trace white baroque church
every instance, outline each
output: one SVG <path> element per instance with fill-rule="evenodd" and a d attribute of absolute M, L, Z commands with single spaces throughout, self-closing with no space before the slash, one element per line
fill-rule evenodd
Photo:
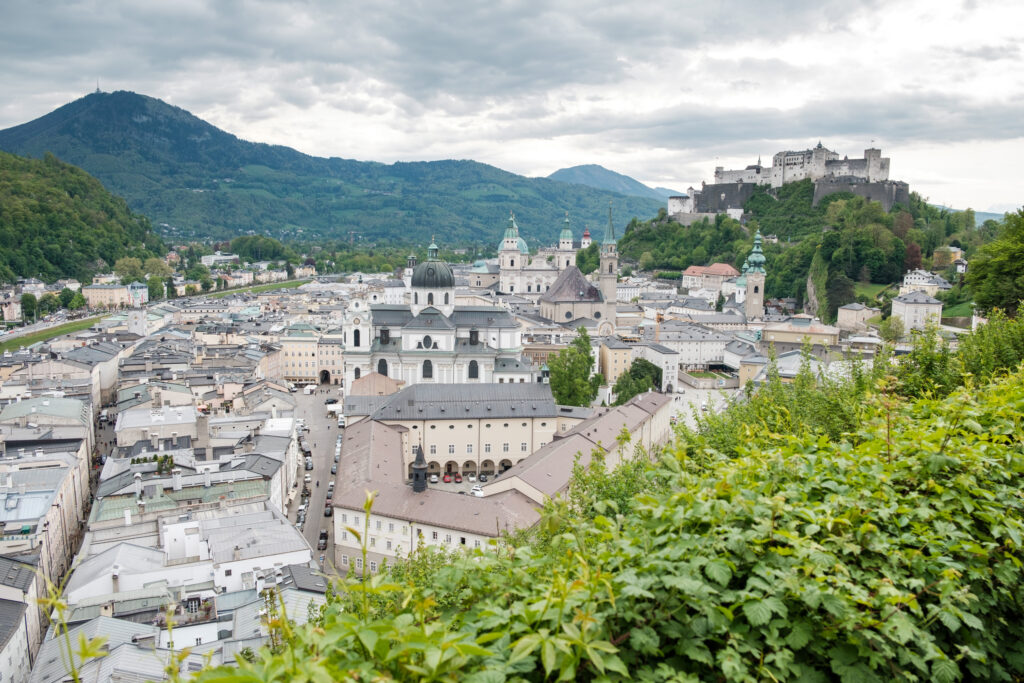
<path fill-rule="evenodd" d="M 549 290 L 561 273 L 571 266 L 575 266 L 577 251 L 586 248 L 591 242 L 589 230 L 584 230 L 582 241 L 574 242 L 567 214 L 556 246 L 539 250 L 537 254 L 531 255 L 525 241 L 520 235 L 514 215 L 510 215 L 509 222 L 499 248 L 499 266 L 500 272 L 498 291 L 505 294 L 515 294 L 528 297 L 535 297 Z"/>
<path fill-rule="evenodd" d="M 347 385 L 372 371 L 410 385 L 424 383 L 486 383 L 504 381 L 502 366 L 518 366 L 522 348 L 520 323 L 504 308 L 484 306 L 456 306 L 454 280 L 451 266 L 438 259 L 438 246 L 433 243 L 429 246 L 427 260 L 415 266 L 410 279 L 409 304 L 371 305 L 359 300 L 354 301 L 346 312 L 343 325 L 344 373 Z"/>

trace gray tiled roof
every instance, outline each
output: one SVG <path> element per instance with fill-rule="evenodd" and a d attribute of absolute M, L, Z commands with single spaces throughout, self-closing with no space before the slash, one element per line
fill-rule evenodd
<path fill-rule="evenodd" d="M 604 299 L 599 289 L 587 280 L 576 266 L 570 266 L 561 273 L 549 289 L 540 297 L 541 301 L 553 303 L 566 302 L 603 302 Z"/>
<path fill-rule="evenodd" d="M 414 384 L 389 397 L 387 402 L 376 410 L 372 417 L 376 420 L 401 420 L 505 418 L 510 417 L 554 417 L 557 413 L 549 385 L 531 382 L 497 384 Z"/>

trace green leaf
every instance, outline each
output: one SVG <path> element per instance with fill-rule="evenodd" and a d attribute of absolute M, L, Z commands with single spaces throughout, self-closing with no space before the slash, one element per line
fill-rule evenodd
<path fill-rule="evenodd" d="M 803 648 L 810 640 L 814 632 L 813 628 L 809 622 L 805 621 L 798 621 L 793 623 L 790 631 L 786 638 L 786 643 L 795 650 Z"/>
<path fill-rule="evenodd" d="M 723 586 L 728 584 L 732 575 L 732 571 L 726 562 L 717 559 L 707 563 L 704 567 L 704 573 L 712 580 Z"/>
<path fill-rule="evenodd" d="M 761 600 L 752 600 L 742 604 L 742 609 L 749 622 L 754 626 L 760 626 L 769 622 L 772 615 L 772 611 L 770 607 Z"/>
<path fill-rule="evenodd" d="M 537 634 L 529 634 L 519 639 L 513 648 L 512 653 L 508 661 L 509 665 L 529 656 L 541 641 L 541 636 Z"/>
<path fill-rule="evenodd" d="M 931 674 L 933 683 L 952 683 L 960 678 L 960 671 L 958 665 L 953 661 L 947 658 L 933 660 L 931 667 Z"/>

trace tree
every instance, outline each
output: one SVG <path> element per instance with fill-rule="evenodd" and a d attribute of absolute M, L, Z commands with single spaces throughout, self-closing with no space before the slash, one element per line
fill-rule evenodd
<path fill-rule="evenodd" d="M 651 388 L 659 389 L 662 384 L 662 379 L 663 373 L 661 368 L 647 360 L 642 358 L 638 358 L 633 361 L 629 370 L 629 374 L 636 379 L 646 379 Z"/>
<path fill-rule="evenodd" d="M 73 297 L 69 303 L 69 309 L 74 310 L 78 310 L 86 306 L 87 303 L 84 296 L 81 291 L 77 291 L 79 292 L 75 292 Z"/>
<path fill-rule="evenodd" d="M 567 347 L 549 359 L 550 385 L 556 402 L 563 405 L 587 406 L 596 398 L 598 385 L 591 376 L 594 363 L 589 336 L 582 326 L 578 331 L 578 336 Z"/>
<path fill-rule="evenodd" d="M 69 307 L 71 301 L 74 297 L 75 292 L 69 288 L 65 287 L 61 291 L 58 296 L 61 306 L 65 308 Z"/>
<path fill-rule="evenodd" d="M 188 268 L 185 273 L 186 279 L 200 281 L 205 277 L 210 277 L 210 270 L 204 265 L 197 261 Z"/>
<path fill-rule="evenodd" d="M 208 276 L 201 279 L 200 284 L 203 292 L 208 292 L 214 287 L 214 283 L 212 279 Z"/>
<path fill-rule="evenodd" d="M 653 254 L 649 251 L 645 251 L 640 255 L 638 266 L 642 271 L 648 271 L 654 266 L 655 262 Z"/>
<path fill-rule="evenodd" d="M 590 274 L 598 269 L 600 262 L 599 245 L 596 240 L 587 247 L 578 251 L 576 255 L 576 265 L 584 275 Z"/>
<path fill-rule="evenodd" d="M 716 312 L 722 312 L 724 307 L 725 299 L 724 295 L 720 291 L 716 301 L 715 308 Z"/>
<path fill-rule="evenodd" d="M 198 290 L 194 284 L 188 284 L 185 288 L 185 296 L 193 296 L 197 294 Z"/>
<path fill-rule="evenodd" d="M 922 254 L 920 246 L 915 242 L 910 242 L 906 247 L 906 253 L 904 263 L 905 270 L 913 270 L 921 268 L 922 264 Z"/>
<path fill-rule="evenodd" d="M 295 269 L 290 261 L 285 263 L 287 277 L 290 281 L 290 279 L 294 279 L 295 275 Z"/>
<path fill-rule="evenodd" d="M 153 275 L 148 278 L 147 284 L 148 288 L 149 299 L 150 301 L 161 299 L 164 297 L 164 286 L 163 279 L 158 275 Z"/>
<path fill-rule="evenodd" d="M 899 316 L 891 316 L 880 324 L 879 329 L 880 335 L 882 339 L 888 342 L 894 343 L 898 341 L 903 337 L 905 330 L 903 319 Z"/>
<path fill-rule="evenodd" d="M 22 319 L 26 321 L 30 318 L 35 318 L 37 311 L 37 306 L 38 302 L 35 296 L 30 293 L 24 293 L 21 297 Z"/>
<path fill-rule="evenodd" d="M 1007 213 L 998 239 L 980 248 L 971 261 L 966 280 L 974 295 L 974 300 L 980 309 L 987 312 L 999 308 L 1012 317 L 1016 315 L 1020 301 L 1024 298 L 1024 217 L 1024 208 L 1014 213 Z"/>
<path fill-rule="evenodd" d="M 646 392 L 652 388 L 649 378 L 643 375 L 635 376 L 629 372 L 624 372 L 619 377 L 613 387 L 612 391 L 616 397 L 613 405 L 622 405 L 637 395 Z"/>
<path fill-rule="evenodd" d="M 122 257 L 115 262 L 114 269 L 115 274 L 120 278 L 122 284 L 127 284 L 135 281 L 139 281 L 144 278 L 144 274 L 141 260 L 134 257 Z"/>
<path fill-rule="evenodd" d="M 37 307 L 37 310 L 44 315 L 54 312 L 60 308 L 60 301 L 56 294 L 49 292 L 40 297 Z"/>
<path fill-rule="evenodd" d="M 175 298 L 177 295 L 177 291 L 175 286 L 174 277 L 167 277 L 165 284 L 165 289 L 167 298 Z"/>
<path fill-rule="evenodd" d="M 149 257 L 144 263 L 143 270 L 146 275 L 153 276 L 157 276 L 161 278 L 165 278 L 171 275 L 173 271 L 162 259 L 155 257 Z"/>

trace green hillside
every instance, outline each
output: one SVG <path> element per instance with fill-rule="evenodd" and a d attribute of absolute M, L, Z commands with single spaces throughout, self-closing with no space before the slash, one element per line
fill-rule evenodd
<path fill-rule="evenodd" d="M 143 258 L 163 253 L 165 249 L 146 218 L 131 212 L 124 201 L 108 192 L 99 181 L 80 169 L 46 155 L 42 160 L 27 159 L 0 152 L 0 280 L 11 282 L 18 277 L 37 277 L 50 282 L 63 277 L 73 277 L 87 283 L 96 271 L 109 271 L 117 259 L 126 256 Z"/>
<path fill-rule="evenodd" d="M 933 250 L 944 245 L 960 246 L 970 258 L 978 247 L 996 238 L 999 225 L 975 226 L 970 212 L 953 212 L 929 205 L 914 192 L 909 207 L 897 206 L 887 214 L 880 205 L 846 193 L 831 194 L 813 207 L 813 184 L 806 179 L 775 189 L 759 186 L 744 207 L 749 219 L 746 227 L 724 215 L 685 226 L 671 220 L 663 210 L 654 220 L 630 222 L 618 247 L 623 259 L 637 263 L 642 270 L 679 272 L 689 266 L 724 262 L 740 268 L 752 245 L 753 232 L 759 228 L 764 235 L 775 235 L 779 241 L 763 245 L 767 263 L 766 293 L 771 297 L 793 297 L 804 303 L 809 275 L 813 275 L 815 300 L 809 307 L 828 322 L 835 319 L 837 307 L 861 299 L 872 305 L 885 305 L 870 292 L 893 292 L 884 286 L 900 281 L 906 269 L 930 267 Z M 953 292 L 941 295 L 951 306 L 970 299 L 968 294 L 955 287 Z M 947 273 L 952 283 L 955 275 Z"/>
<path fill-rule="evenodd" d="M 446 242 L 498 242 L 510 212 L 515 212 L 525 238 L 533 244 L 555 242 L 566 211 L 579 234 L 585 225 L 602 225 L 610 200 L 623 223 L 631 216 L 646 217 L 656 214 L 660 200 L 631 197 L 546 179 L 526 178 L 475 161 L 446 161 L 385 164 L 309 156 L 288 148 L 244 141 L 160 100 L 128 92 L 92 93 L 33 121 L 0 132 L 0 149 L 35 158 L 49 152 L 94 174 L 111 191 L 125 198 L 133 209 L 150 217 L 163 233 L 179 238 L 223 239 L 242 234 L 265 234 L 285 239 L 347 238 L 351 230 L 367 241 L 423 242 L 435 234 Z"/>

